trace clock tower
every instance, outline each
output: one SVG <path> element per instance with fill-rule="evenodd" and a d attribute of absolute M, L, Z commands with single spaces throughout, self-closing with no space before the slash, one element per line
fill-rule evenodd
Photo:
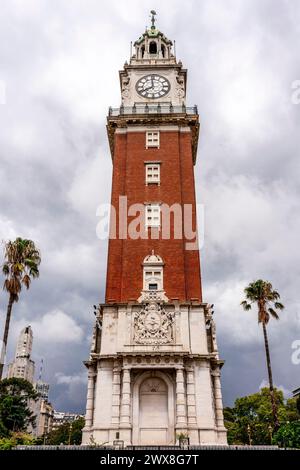
<path fill-rule="evenodd" d="M 186 106 L 187 71 L 175 56 L 172 42 L 155 25 L 156 12 L 152 11 L 152 24 L 135 43 L 130 60 L 119 73 L 122 100 L 119 108 L 109 108 L 107 129 L 113 165 L 113 173 L 105 303 L 95 309 L 96 318 L 89 360 L 85 363 L 88 369 L 88 385 L 85 427 L 83 431 L 83 443 L 94 441 L 101 443 L 122 440 L 127 445 L 175 445 L 179 434 L 187 435 L 192 445 L 226 443 L 220 380 L 220 370 L 223 364 L 219 357 L 212 306 L 202 300 L 199 252 L 197 242 L 195 184 L 194 178 L 199 130 L 199 118 L 196 106 Z"/>

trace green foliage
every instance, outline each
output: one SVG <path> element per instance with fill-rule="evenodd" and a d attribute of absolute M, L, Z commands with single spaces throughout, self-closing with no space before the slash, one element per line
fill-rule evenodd
<path fill-rule="evenodd" d="M 25 431 L 29 424 L 35 425 L 35 417 L 29 408 L 29 400 L 36 400 L 38 396 L 31 383 L 21 378 L 11 378 L 0 381 L 0 437 L 10 437 L 12 432 Z"/>
<path fill-rule="evenodd" d="M 279 293 L 275 290 L 270 282 L 259 279 L 249 284 L 244 290 L 245 295 L 246 299 L 241 302 L 242 307 L 247 311 L 252 308 L 252 304 L 256 304 L 258 308 L 258 322 L 261 323 L 267 324 L 271 316 L 272 318 L 279 319 L 278 312 L 277 314 L 276 310 L 284 310 L 284 305 L 279 301 L 280 297 Z"/>
<path fill-rule="evenodd" d="M 29 289 L 32 278 L 37 278 L 39 275 L 39 267 L 41 260 L 40 253 L 32 240 L 24 239 L 19 237 L 13 241 L 9 241 L 5 243 L 4 263 L 2 267 L 2 271 L 6 278 L 4 284 L 4 290 L 8 291 L 11 297 L 13 302 L 17 302 L 19 298 L 19 295 L 22 289 L 22 283 L 28 289 Z"/>
<path fill-rule="evenodd" d="M 18 445 L 33 445 L 37 442 L 36 441 L 30 434 L 22 433 L 12 433 L 11 437 L 6 437 L 0 438 L 0 450 L 9 450 Z"/>
<path fill-rule="evenodd" d="M 299 418 L 300 420 L 300 409 L 298 409 L 297 404 L 297 399 L 295 398 L 290 398 L 292 399 L 288 399 L 286 403 L 286 420 L 289 421 L 297 421 Z"/>
<path fill-rule="evenodd" d="M 281 447 L 290 448 L 300 448 L 300 420 L 296 421 L 290 422 L 281 426 L 274 436 L 273 439 L 273 443 Z"/>
<path fill-rule="evenodd" d="M 58 428 L 50 432 L 47 436 L 46 439 L 47 444 L 52 445 L 69 444 L 81 444 L 82 438 L 82 430 L 84 426 L 85 422 L 84 418 L 79 418 L 71 424 L 67 423 L 63 424 Z"/>
<path fill-rule="evenodd" d="M 269 388 L 263 388 L 260 392 L 237 399 L 233 408 L 224 408 L 224 415 L 225 425 L 228 431 L 228 444 L 249 444 L 251 439 L 252 445 L 267 445 L 271 444 L 271 435 L 273 431 L 272 406 L 270 401 Z M 275 397 L 278 410 L 278 414 L 279 424 L 283 424 L 290 420 L 298 420 L 300 417 L 297 411 L 295 399 L 288 400 L 286 404 L 284 403 L 283 394 L 281 391 L 274 389 Z"/>
<path fill-rule="evenodd" d="M 189 438 L 188 433 L 182 432 L 176 434 L 176 439 L 179 441 L 181 441 Z"/>
<path fill-rule="evenodd" d="M 300 413 L 300 395 L 298 395 L 298 397 L 296 399 L 296 405 L 299 415 Z"/>

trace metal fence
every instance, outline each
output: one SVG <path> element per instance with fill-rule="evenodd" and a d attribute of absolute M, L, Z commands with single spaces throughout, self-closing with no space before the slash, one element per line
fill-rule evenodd
<path fill-rule="evenodd" d="M 231 450 L 241 451 L 266 450 L 283 450 L 276 446 L 267 445 L 263 446 L 254 446 L 214 445 L 202 445 L 196 446 L 190 445 L 183 448 L 179 446 L 127 446 L 123 449 L 118 448 L 113 446 L 100 446 L 78 445 L 41 445 L 39 446 L 35 445 L 31 446 L 23 445 L 19 445 L 14 449 L 19 450 L 51 450 L 68 451 L 77 450 L 81 451 L 87 450 L 127 450 L 132 451 L 145 450 L 154 451 L 195 450 L 201 451 L 212 450 L 222 450 L 226 451 Z"/>

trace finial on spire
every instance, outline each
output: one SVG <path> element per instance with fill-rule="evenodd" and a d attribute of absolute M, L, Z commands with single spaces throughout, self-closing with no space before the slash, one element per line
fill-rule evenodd
<path fill-rule="evenodd" d="M 151 17 L 151 22 L 152 24 L 151 29 L 155 29 L 155 23 L 157 14 L 155 10 L 151 10 L 151 12 L 150 12 L 152 16 Z"/>

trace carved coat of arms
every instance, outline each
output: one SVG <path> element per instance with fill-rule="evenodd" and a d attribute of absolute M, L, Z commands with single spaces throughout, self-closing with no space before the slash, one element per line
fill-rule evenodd
<path fill-rule="evenodd" d="M 165 310 L 162 306 L 155 302 L 151 302 L 148 304 L 144 304 L 139 312 L 135 313 L 134 324 L 134 341 L 139 344 L 165 344 L 172 343 L 174 339 L 173 322 L 174 324 L 174 312 Z"/>

